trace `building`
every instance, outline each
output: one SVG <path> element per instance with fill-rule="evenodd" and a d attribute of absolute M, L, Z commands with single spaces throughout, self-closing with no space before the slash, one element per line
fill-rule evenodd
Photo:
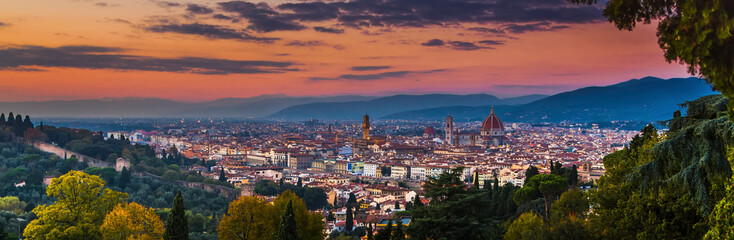
<path fill-rule="evenodd" d="M 449 116 L 446 117 L 446 127 L 445 140 L 447 144 L 454 146 L 499 146 L 504 144 L 504 134 L 505 136 L 504 126 L 501 120 L 495 115 L 493 106 L 490 113 L 490 115 L 483 121 L 480 133 L 472 132 L 463 132 L 454 128 L 453 117 Z"/>
<path fill-rule="evenodd" d="M 482 141 L 485 146 L 496 146 L 503 145 L 503 139 L 505 134 L 504 130 L 504 126 L 501 120 L 496 116 L 494 112 L 494 108 L 492 107 L 490 115 L 485 119 L 482 125 L 481 131 Z"/>
<path fill-rule="evenodd" d="M 436 132 L 434 128 L 430 126 L 425 129 L 423 134 L 423 138 L 427 138 L 431 139 L 436 137 Z"/>
<path fill-rule="evenodd" d="M 365 113 L 363 120 L 362 127 L 363 133 L 363 137 L 360 139 L 356 139 L 353 145 L 353 153 L 359 155 L 360 155 L 369 150 L 369 146 L 374 145 L 382 145 L 387 142 L 385 136 L 370 136 L 370 129 L 371 125 L 369 120 L 369 116 Z"/>
<path fill-rule="evenodd" d="M 306 169 L 310 167 L 314 159 L 314 155 L 296 153 L 298 154 L 290 154 L 288 157 L 288 168 L 293 169 Z"/>

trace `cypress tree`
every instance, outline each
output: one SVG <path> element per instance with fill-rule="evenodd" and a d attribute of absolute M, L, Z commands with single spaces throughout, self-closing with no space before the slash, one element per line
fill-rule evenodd
<path fill-rule="evenodd" d="M 297 233 L 297 228 L 293 209 L 292 204 L 292 200 L 290 199 L 288 204 L 283 215 L 282 215 L 277 238 L 279 240 L 298 240 Z"/>
<path fill-rule="evenodd" d="M 220 167 L 220 171 L 219 180 L 221 182 L 226 182 L 227 180 L 224 170 L 223 166 L 221 169 Z"/>
<path fill-rule="evenodd" d="M 345 226 L 347 234 L 350 235 L 353 228 L 354 221 L 353 220 L 353 215 L 352 206 L 349 204 L 347 204 L 346 214 L 346 218 L 345 222 L 346 222 Z"/>
<path fill-rule="evenodd" d="M 392 240 L 404 240 L 405 238 L 405 233 L 404 233 L 402 228 L 403 228 L 402 222 L 400 219 L 396 219 L 396 228 L 392 235 Z"/>
<path fill-rule="evenodd" d="M 478 171 L 475 171 L 473 175 L 473 180 L 472 185 L 473 183 L 473 188 L 478 189 L 480 184 L 479 185 L 479 180 Z"/>
<path fill-rule="evenodd" d="M 5 115 L 4 113 L 0 113 L 0 126 L 5 125 L 7 123 L 6 120 Z"/>
<path fill-rule="evenodd" d="M 385 232 L 388 237 L 392 236 L 392 233 L 393 221 L 394 220 L 390 219 L 387 224 L 385 228 L 384 229 Z"/>
<path fill-rule="evenodd" d="M 180 189 L 176 195 L 173 202 L 173 206 L 167 219 L 164 237 L 165 240 L 188 240 L 189 238 L 188 222 L 187 218 L 185 214 L 185 210 L 182 196 Z"/>
<path fill-rule="evenodd" d="M 9 113 L 7 121 L 7 125 L 11 127 L 15 127 L 14 126 L 15 121 L 14 123 L 15 118 L 13 112 L 9 112 Z"/>
<path fill-rule="evenodd" d="M 356 195 L 354 193 L 350 193 L 349 196 L 347 203 L 347 205 L 354 206 L 355 206 L 357 202 L 356 201 Z"/>
<path fill-rule="evenodd" d="M 27 115 L 26 115 L 24 120 L 23 121 L 24 130 L 31 128 L 34 128 L 34 125 L 31 121 L 29 116 Z"/>
<path fill-rule="evenodd" d="M 300 187 L 304 186 L 302 185 L 302 181 L 301 177 L 299 177 L 297 182 L 297 186 Z"/>
<path fill-rule="evenodd" d="M 131 175 L 127 168 L 125 167 L 124 166 L 120 174 L 120 176 L 118 181 L 118 185 L 121 189 L 125 189 L 126 185 L 129 183 L 131 176 Z"/>
<path fill-rule="evenodd" d="M 398 201 L 395 201 L 395 205 L 393 210 L 398 209 L 400 209 L 400 205 Z"/>
<path fill-rule="evenodd" d="M 374 240 L 373 232 L 374 230 L 372 224 L 370 224 L 372 223 L 368 224 L 367 233 L 367 240 Z"/>
<path fill-rule="evenodd" d="M 15 120 L 15 124 L 16 128 L 22 128 L 23 124 L 23 119 L 21 115 L 19 113 L 17 116 L 16 114 Z"/>

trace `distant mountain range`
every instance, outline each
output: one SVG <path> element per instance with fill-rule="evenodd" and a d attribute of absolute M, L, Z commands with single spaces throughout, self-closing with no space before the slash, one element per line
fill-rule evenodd
<path fill-rule="evenodd" d="M 349 96 L 309 97 L 291 97 L 280 95 L 267 95 L 249 98 L 228 98 L 196 103 L 183 102 L 154 98 L 120 98 L 85 100 L 57 101 L 5 102 L 0 102 L 0 112 L 7 112 L 11 111 L 36 117 L 57 118 L 79 117 L 110 118 L 122 117 L 127 118 L 156 118 L 201 117 L 248 118 L 261 118 L 266 117 L 284 108 L 300 104 L 320 102 L 362 101 L 376 98 L 369 96 Z"/>
<path fill-rule="evenodd" d="M 462 95 L 442 94 L 428 94 L 426 95 L 399 95 L 384 97 L 363 101 L 335 102 L 329 102 L 315 103 L 292 106 L 284 109 L 270 116 L 271 118 L 293 120 L 302 120 L 311 118 L 336 120 L 347 119 L 357 119 L 366 113 L 375 118 L 380 118 L 395 113 L 419 109 L 452 106 L 481 106 L 489 104 L 500 105 L 521 104 L 531 102 L 546 97 L 545 95 L 532 95 L 506 99 L 501 99 L 491 95 L 483 94 Z"/>
<path fill-rule="evenodd" d="M 495 106 L 495 112 L 503 121 L 516 122 L 559 122 L 563 121 L 578 122 L 613 121 L 638 121 L 649 122 L 671 118 L 674 111 L 680 108 L 678 104 L 693 100 L 706 95 L 719 94 L 702 80 L 698 78 L 677 78 L 665 80 L 653 77 L 645 77 L 603 87 L 587 87 L 576 90 L 558 94 L 525 104 L 513 106 Z M 395 113 L 384 117 L 386 119 L 439 120 L 450 114 L 459 121 L 474 121 L 483 119 L 489 114 L 490 104 L 476 107 L 459 106 L 432 108 Z"/>
<path fill-rule="evenodd" d="M 620 120 L 651 121 L 668 119 L 677 108 L 679 104 L 705 95 L 716 94 L 704 81 L 697 78 L 679 78 L 664 80 L 653 76 L 602 87 L 588 87 L 551 96 L 541 95 L 531 95 L 502 99 L 486 94 L 457 95 L 452 94 L 400 95 L 382 97 L 349 95 L 322 97 L 292 97 L 281 95 L 268 95 L 249 98 L 228 98 L 211 101 L 194 103 L 152 98 L 122 98 L 87 100 L 23 102 L 0 102 L 0 112 L 13 112 L 40 118 L 171 118 L 188 117 L 257 118 L 299 121 L 314 118 L 324 120 L 359 120 L 366 112 L 374 119 L 441 120 L 450 114 L 458 121 L 472 121 L 484 119 L 494 105 L 496 113 L 506 122 L 555 122 L 566 121 L 579 122 Z"/>

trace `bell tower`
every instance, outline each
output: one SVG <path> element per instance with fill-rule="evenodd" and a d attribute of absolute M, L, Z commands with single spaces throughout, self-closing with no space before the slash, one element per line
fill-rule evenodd
<path fill-rule="evenodd" d="M 454 130 L 454 126 L 453 117 L 449 115 L 449 116 L 446 117 L 445 137 L 445 141 L 450 145 L 453 145 L 454 143 L 454 134 L 453 136 Z"/>
<path fill-rule="evenodd" d="M 362 125 L 363 133 L 363 139 L 370 139 L 370 135 L 369 133 L 370 127 L 369 116 L 366 114 L 365 113 Z"/>

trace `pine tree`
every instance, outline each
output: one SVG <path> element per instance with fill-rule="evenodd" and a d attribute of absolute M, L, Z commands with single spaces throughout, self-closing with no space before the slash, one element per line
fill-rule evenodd
<path fill-rule="evenodd" d="M 539 174 L 539 171 L 537 167 L 531 165 L 527 170 L 526 168 L 524 184 L 526 184 L 530 178 L 534 176 Z"/>
<path fill-rule="evenodd" d="M 220 182 L 226 182 L 227 180 L 227 178 L 224 171 L 224 167 L 220 168 L 220 172 L 219 179 Z"/>
<path fill-rule="evenodd" d="M 189 240 L 188 233 L 189 235 L 187 216 L 186 218 L 182 194 L 180 190 L 179 190 L 176 195 L 173 202 L 173 206 L 167 219 L 166 223 L 166 227 L 164 237 L 165 240 Z"/>
<path fill-rule="evenodd" d="M 347 204 L 345 226 L 347 234 L 350 235 L 352 230 L 353 230 L 353 223 L 354 225 L 352 206 L 349 204 Z"/>
<path fill-rule="evenodd" d="M 374 240 L 374 235 L 373 237 L 374 232 L 373 234 L 374 229 L 371 223 L 369 225 L 368 223 L 367 234 L 367 240 Z"/>
<path fill-rule="evenodd" d="M 420 196 L 416 195 L 415 199 L 414 200 L 413 207 L 420 207 L 424 206 L 421 200 L 420 201 Z"/>
<path fill-rule="evenodd" d="M 297 228 L 296 224 L 295 217 L 292 205 L 292 201 L 289 200 L 289 202 L 283 215 L 282 215 L 277 238 L 279 240 L 298 240 L 297 233 Z"/>
<path fill-rule="evenodd" d="M 121 170 L 120 176 L 118 181 L 118 185 L 121 189 L 125 189 L 126 185 L 129 183 L 131 176 L 130 172 L 126 167 L 122 167 L 124 168 Z"/>
<path fill-rule="evenodd" d="M 396 219 L 396 226 L 395 230 L 392 235 L 392 240 L 405 240 L 405 234 L 403 231 L 403 227 L 402 222 L 400 219 Z"/>

